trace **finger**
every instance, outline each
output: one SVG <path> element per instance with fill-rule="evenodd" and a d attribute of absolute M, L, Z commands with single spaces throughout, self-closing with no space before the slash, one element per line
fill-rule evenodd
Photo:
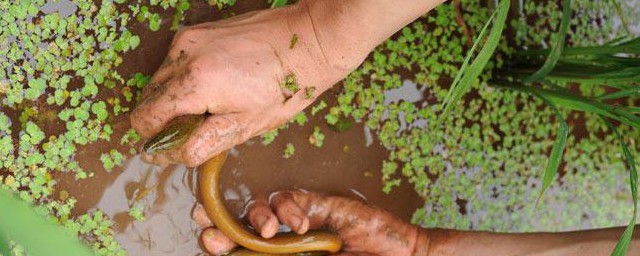
<path fill-rule="evenodd" d="M 181 147 L 159 152 L 152 155 L 144 153 L 142 155 L 142 159 L 150 163 L 160 165 L 166 165 L 174 163 L 181 163 L 190 167 L 194 167 L 198 166 L 213 156 L 233 147 L 237 143 L 239 126 L 238 116 L 230 114 L 228 115 L 211 115 L 196 129 L 192 135 Z"/>
<path fill-rule="evenodd" d="M 165 83 L 158 86 L 152 90 L 148 97 L 144 98 L 136 108 L 131 115 L 131 121 L 132 127 L 144 137 L 149 137 L 157 133 L 170 121 L 176 117 L 189 114 L 203 114 L 209 110 L 206 102 L 212 100 L 205 97 L 203 93 L 195 93 L 193 82 L 188 72 L 178 77 L 174 77 Z"/>
<path fill-rule="evenodd" d="M 251 202 L 247 207 L 247 217 L 250 223 L 257 231 L 262 237 L 266 238 L 270 238 L 274 236 L 278 231 L 279 222 L 276 216 L 271 209 L 266 199 L 259 199 Z"/>
<path fill-rule="evenodd" d="M 208 216 L 204 208 L 201 204 L 197 204 L 194 208 L 192 212 L 192 217 L 198 227 L 203 228 L 211 227 L 214 226 L 214 225 Z"/>
<path fill-rule="evenodd" d="M 207 251 L 211 254 L 216 255 L 220 255 L 230 251 L 236 247 L 237 245 L 219 230 L 214 228 L 206 228 L 202 233 L 201 238 L 202 244 Z"/>
<path fill-rule="evenodd" d="M 271 195 L 270 200 L 269 200 L 272 208 L 275 212 L 279 220 L 284 224 L 288 226 L 295 232 L 299 234 L 305 234 L 309 229 L 310 223 L 305 210 L 302 209 L 294 200 L 293 194 L 288 192 L 279 192 Z"/>
<path fill-rule="evenodd" d="M 199 165 L 213 156 L 218 154 L 236 145 L 238 141 L 238 136 L 240 136 L 240 115 L 230 114 L 225 115 L 211 115 L 195 130 L 193 134 L 181 148 L 182 150 L 174 153 L 173 159 L 177 159 L 188 166 L 194 167 Z"/>

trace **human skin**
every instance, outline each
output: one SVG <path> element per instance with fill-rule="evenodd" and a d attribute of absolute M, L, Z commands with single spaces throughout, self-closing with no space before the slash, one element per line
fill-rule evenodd
<path fill-rule="evenodd" d="M 343 242 L 343 255 L 365 254 L 382 255 L 411 255 L 416 247 L 418 236 L 418 228 L 397 218 L 392 214 L 381 209 L 364 203 L 360 201 L 334 196 L 327 196 L 305 191 L 285 191 L 272 194 L 269 199 L 259 198 L 251 202 L 247 207 L 247 221 L 265 238 L 273 237 L 277 231 L 279 223 L 283 223 L 291 228 L 294 233 L 303 234 L 312 229 L 326 228 L 335 231 Z M 201 239 L 205 248 L 212 254 L 221 254 L 232 249 L 237 245 L 213 227 L 202 207 L 196 207 L 193 214 L 194 219 L 198 225 L 204 228 Z"/>
<path fill-rule="evenodd" d="M 254 137 L 278 127 L 309 105 L 322 93 L 342 79 L 359 65 L 372 49 L 396 31 L 439 4 L 443 0 L 405 0 L 401 1 L 381 0 L 304 0 L 286 7 L 253 12 L 216 22 L 200 24 L 182 29 L 175 36 L 165 62 L 154 75 L 143 93 L 142 100 L 131 115 L 131 125 L 144 137 L 150 137 L 162 130 L 163 126 L 176 117 L 191 114 L 211 114 L 181 148 L 153 156 L 147 155 L 145 159 L 158 164 L 180 162 L 190 166 L 197 166 L 212 156 Z M 300 90 L 291 91 L 281 86 L 288 77 L 294 77 Z M 291 48 L 293 35 L 298 37 L 297 43 Z"/>
<path fill-rule="evenodd" d="M 248 204 L 246 217 L 248 222 L 264 237 L 271 237 L 277 232 L 279 222 L 288 226 L 295 232 L 303 233 L 311 229 L 328 228 L 337 232 L 344 242 L 342 255 L 369 255 L 392 256 L 404 255 L 427 256 L 468 256 L 526 255 L 564 256 L 610 255 L 624 229 L 623 227 L 593 230 L 555 233 L 501 233 L 419 228 L 404 221 L 381 209 L 356 200 L 304 191 L 285 191 L 275 193 L 267 199 L 259 198 Z M 203 230 L 201 239 L 205 248 L 214 255 L 227 252 L 237 245 L 213 227 L 203 208 L 197 205 L 193 213 L 194 220 Z M 640 255 L 640 236 L 636 231 L 627 255 Z"/>
<path fill-rule="evenodd" d="M 158 163 L 180 162 L 192 166 L 197 166 L 214 155 L 283 124 L 290 118 L 313 102 L 316 97 L 342 79 L 359 65 L 373 48 L 408 23 L 440 4 L 442 0 L 301 0 L 296 4 L 282 8 L 254 12 L 217 22 L 202 24 L 182 29 L 175 37 L 165 62 L 153 77 L 143 93 L 142 101 L 131 115 L 132 126 L 144 137 L 150 137 L 159 132 L 168 122 L 176 117 L 191 114 L 211 114 L 181 148 L 154 156 L 146 155 L 146 160 Z M 418 228 L 400 220 L 382 210 L 357 201 L 305 192 L 280 192 L 269 200 L 259 199 L 250 204 L 247 215 L 248 220 L 263 237 L 273 237 L 280 222 L 289 225 L 296 233 L 303 233 L 310 229 L 325 226 L 335 230 L 345 242 L 344 254 L 409 255 L 608 255 L 622 232 L 622 228 L 565 233 L 506 234 Z M 204 245 L 213 255 L 232 249 L 236 245 L 211 225 L 201 209 L 197 208 L 193 216 L 204 228 L 202 239 Z M 294 77 L 300 91 L 291 91 L 281 86 L 287 77 Z M 630 249 L 630 255 L 640 254 L 637 233 Z M 297 44 L 291 47 L 294 34 L 299 38 Z"/>

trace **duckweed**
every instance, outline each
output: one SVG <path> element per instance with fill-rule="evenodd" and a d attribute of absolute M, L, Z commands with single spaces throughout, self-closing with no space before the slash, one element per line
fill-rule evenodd
<path fill-rule="evenodd" d="M 283 158 L 288 159 L 292 157 L 295 153 L 295 148 L 293 144 L 291 143 L 287 143 L 283 151 Z"/>
<path fill-rule="evenodd" d="M 311 135 L 310 135 L 308 139 L 309 143 L 317 147 L 322 147 L 324 144 L 325 135 L 322 132 L 318 126 L 315 126 L 313 131 Z"/>
<path fill-rule="evenodd" d="M 553 112 L 539 100 L 522 93 L 497 89 L 488 85 L 492 74 L 483 74 L 472 91 L 448 117 L 444 127 L 435 127 L 442 100 L 447 92 L 447 81 L 454 76 L 467 48 L 465 44 L 469 36 L 456 24 L 455 17 L 460 14 L 471 31 L 478 31 L 492 12 L 475 1 L 462 0 L 463 13 L 458 13 L 451 4 L 445 4 L 403 29 L 393 38 L 380 45 L 360 68 L 346 78 L 334 106 L 320 100 L 310 108 L 310 115 L 324 115 L 327 123 L 334 125 L 345 119 L 363 122 L 390 153 L 382 168 L 385 193 L 404 182 L 410 182 L 425 200 L 425 206 L 414 213 L 413 222 L 423 226 L 506 231 L 559 230 L 624 224 L 631 210 L 630 197 L 625 191 L 628 181 L 619 150 L 619 142 L 594 114 L 563 111 L 574 132 L 568 136 L 561 182 L 552 184 L 536 210 L 534 203 L 541 184 L 540 179 L 556 128 L 552 120 Z M 112 221 L 99 209 L 75 217 L 70 214 L 77 200 L 71 195 L 55 196 L 55 174 L 71 175 L 79 180 L 93 177 L 93 170 L 84 170 L 75 158 L 79 148 L 97 142 L 114 140 L 127 148 L 132 155 L 140 138 L 132 129 L 118 138 L 112 138 L 114 118 L 126 112 L 150 78 L 140 72 L 127 79 L 115 71 L 123 63 L 122 54 L 136 49 L 143 41 L 127 29 L 131 22 L 143 22 L 154 32 L 166 24 L 158 13 L 171 8 L 176 10 L 170 27 L 177 30 L 191 4 L 185 0 L 152 0 L 147 6 L 140 1 L 102 1 L 74 0 L 71 14 L 59 10 L 43 13 L 44 0 L 0 2 L 0 75 L 0 188 L 11 191 L 66 228 L 67 232 L 83 237 L 98 255 L 125 255 L 113 236 Z M 555 2 L 524 1 L 523 15 L 510 22 L 515 43 L 508 46 L 505 39 L 487 69 L 500 68 L 516 49 L 545 47 L 560 16 Z M 569 44 L 575 46 L 595 45 L 603 41 L 622 36 L 624 31 L 615 27 L 613 19 L 619 15 L 607 1 L 574 1 L 575 18 Z M 385 102 L 385 91 L 401 87 L 404 79 L 415 81 L 424 93 L 424 100 L 415 103 L 406 101 Z M 112 170 L 123 162 L 126 152 L 110 149 L 100 154 L 105 170 Z M 281 130 L 292 124 L 304 125 L 309 121 L 305 113 L 301 113 L 284 126 L 263 135 L 263 144 L 270 144 Z M 640 131 L 621 126 L 620 132 L 628 135 L 630 148 L 637 156 Z M 308 141 L 315 146 L 322 147 L 325 136 L 314 123 L 314 129 Z M 130 216 L 138 220 L 144 219 L 144 204 L 131 206 Z M 602 94 L 601 88 L 580 85 L 580 90 L 591 95 Z M 219 8 L 235 4 L 235 0 L 208 0 Z M 283 151 L 284 158 L 293 156 L 296 147 L 289 142 Z M 13 255 L 26 255 L 21 247 L 13 242 L 11 246 Z M 58 121 L 64 125 L 63 131 L 51 130 L 50 126 Z M 621 8 L 628 17 L 635 17 L 633 8 Z"/>
<path fill-rule="evenodd" d="M 78 149 L 99 141 L 108 141 L 112 139 L 114 117 L 130 110 L 122 103 L 132 101 L 143 82 L 139 76 L 135 76 L 136 82 L 126 86 L 124 78 L 116 70 L 123 61 L 121 54 L 135 49 L 141 44 L 140 38 L 126 29 L 132 15 L 118 6 L 122 1 L 103 1 L 99 3 L 82 0 L 46 7 L 48 1 L 36 0 L 0 4 L 0 62 L 0 99 L 0 187 L 12 191 L 22 199 L 37 206 L 72 233 L 85 239 L 98 255 L 123 255 L 123 251 L 113 237 L 112 222 L 99 210 L 76 216 L 70 215 L 76 201 L 72 195 L 52 197 L 56 182 L 52 177 L 58 173 L 74 177 L 79 180 L 93 177 L 93 170 L 84 170 L 76 159 Z M 100 157 L 106 170 L 110 170 L 123 163 L 124 153 L 111 148 Z M 119 139 L 132 148 L 139 137 L 131 130 Z M 12 247 L 14 255 L 22 255 L 17 245 Z M 52 129 L 57 123 L 62 123 L 62 130 Z M 107 92 L 116 90 L 123 92 L 111 94 Z M 114 96 L 104 96 L 103 92 Z"/>
<path fill-rule="evenodd" d="M 466 50 L 466 35 L 452 17 L 462 15 L 471 31 L 479 31 L 491 12 L 472 1 L 462 1 L 463 13 L 458 14 L 452 5 L 442 5 L 426 16 L 408 26 L 377 48 L 360 68 L 346 78 L 337 99 L 337 104 L 326 110 L 325 121 L 334 125 L 343 117 L 362 122 L 377 135 L 377 139 L 390 153 L 381 170 L 384 182 L 383 191 L 388 192 L 403 182 L 410 182 L 425 200 L 425 206 L 414 213 L 413 222 L 422 226 L 505 231 L 562 230 L 576 228 L 623 225 L 631 211 L 630 197 L 625 191 L 628 178 L 621 160 L 619 144 L 596 115 L 563 111 L 563 115 L 568 116 L 574 132 L 569 135 L 561 182 L 552 185 L 536 210 L 535 201 L 541 186 L 541 177 L 557 128 L 553 121 L 553 112 L 541 101 L 523 93 L 501 90 L 490 86 L 491 73 L 485 73 L 473 87 L 472 96 L 467 96 L 445 121 L 445 127 L 436 127 L 442 101 L 448 91 L 448 82 L 456 73 Z M 500 68 L 516 49 L 546 46 L 556 25 L 547 23 L 560 20 L 559 7 L 554 2 L 536 3 L 525 1 L 524 11 L 527 17 L 539 14 L 550 18 L 511 20 L 516 44 L 508 45 L 504 39 L 486 70 Z M 575 1 L 574 8 L 579 9 L 574 25 L 583 27 L 595 17 L 605 17 L 598 26 L 574 31 L 570 40 L 573 45 L 590 45 L 621 34 L 613 28 L 613 7 L 603 3 L 593 4 L 589 1 Z M 424 93 L 424 100 L 415 103 L 406 101 L 385 102 L 385 91 L 401 87 L 404 79 L 415 81 Z M 637 130 L 621 127 L 629 138 L 639 138 Z M 591 85 L 580 89 L 592 91 L 590 95 L 600 94 Z M 640 151 L 636 141 L 629 142 L 634 152 Z M 562 212 L 551 207 L 564 207 Z M 583 117 L 584 128 L 578 123 Z M 616 200 L 611 200 L 609 195 L 616 195 Z"/>

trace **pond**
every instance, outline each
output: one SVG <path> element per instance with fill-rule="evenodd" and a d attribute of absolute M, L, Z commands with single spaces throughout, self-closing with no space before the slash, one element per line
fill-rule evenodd
<path fill-rule="evenodd" d="M 569 230 L 625 225 L 632 211 L 627 174 L 622 163 L 618 143 L 588 114 L 572 114 L 567 120 L 572 128 L 559 181 L 551 186 L 536 206 L 544 165 L 555 134 L 552 112 L 532 97 L 488 87 L 489 77 L 483 77 L 448 120 L 442 131 L 433 131 L 439 107 L 468 47 L 454 15 L 466 16 L 468 31 L 477 32 L 489 15 L 493 5 L 461 0 L 462 14 L 448 3 L 405 28 L 377 49 L 358 70 L 319 98 L 318 102 L 307 109 L 306 114 L 279 131 L 272 142 L 270 136 L 252 139 L 232 149 L 224 168 L 222 186 L 228 209 L 236 216 L 240 216 L 248 199 L 280 190 L 301 189 L 345 196 L 374 204 L 406 220 L 428 227 L 520 232 Z M 128 111 L 134 107 L 139 89 L 163 62 L 178 24 L 193 25 L 270 7 L 265 0 L 246 0 L 215 6 L 203 1 L 180 1 L 171 8 L 168 0 L 152 6 L 145 1 L 75 1 L 61 0 L 14 4 L 0 2 L 0 11 L 5 13 L 0 28 L 0 98 L 0 184 L 7 189 L 24 192 L 23 199 L 52 207 L 50 214 L 62 220 L 73 219 L 86 226 L 81 216 L 103 212 L 117 242 L 109 245 L 109 232 L 97 237 L 77 232 L 99 247 L 110 247 L 106 254 L 119 251 L 118 246 L 131 255 L 201 255 L 198 229 L 190 215 L 197 202 L 195 170 L 177 164 L 164 168 L 144 163 L 135 152 L 142 144 L 130 130 Z M 559 17 L 554 3 L 522 3 L 509 15 L 514 20 L 494 62 L 499 66 L 516 49 L 545 46 L 558 21 L 538 17 Z M 570 45 L 594 45 L 621 35 L 624 23 L 614 8 L 584 0 L 573 3 L 576 14 Z M 640 13 L 633 1 L 622 1 L 627 18 Z M 638 130 L 624 130 L 632 139 L 632 151 L 639 152 Z M 183 15 L 173 7 L 190 2 Z M 336 121 L 349 125 L 337 130 Z M 70 16 L 76 16 L 77 27 L 71 24 Z M 637 26 L 632 24 L 630 31 L 637 35 Z M 42 154 L 42 160 L 31 158 Z"/>

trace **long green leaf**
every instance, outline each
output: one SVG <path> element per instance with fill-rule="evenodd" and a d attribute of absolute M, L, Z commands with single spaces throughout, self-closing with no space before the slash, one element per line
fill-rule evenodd
<path fill-rule="evenodd" d="M 633 96 L 638 95 L 640 95 L 640 86 L 636 86 L 631 88 L 622 90 L 615 92 L 607 94 L 606 94 L 596 97 L 597 100 L 607 100 L 616 99 L 620 98 Z"/>
<path fill-rule="evenodd" d="M 83 256 L 92 254 L 88 247 L 83 245 L 80 241 L 65 233 L 60 227 L 46 221 L 43 217 L 38 215 L 31 206 L 24 202 L 13 196 L 6 190 L 0 188 L 0 221 L 0 232 L 4 232 L 33 256 L 66 255 Z"/>
<path fill-rule="evenodd" d="M 555 105 L 575 110 L 593 113 L 607 117 L 638 129 L 640 129 L 640 116 L 635 115 L 626 108 L 608 104 L 590 99 L 585 97 L 573 94 L 565 90 L 551 90 L 533 86 L 529 86 L 514 84 L 507 86 L 496 85 L 497 87 L 520 91 L 528 93 L 532 93 L 543 97 Z"/>
<path fill-rule="evenodd" d="M 523 79 L 524 83 L 529 83 L 541 80 L 549 74 L 553 69 L 562 55 L 563 50 L 565 45 L 566 36 L 569 30 L 572 13 L 571 8 L 571 0 L 563 0 L 563 11 L 562 20 L 558 31 L 556 35 L 556 41 L 554 42 L 545 62 L 541 68 L 533 74 Z"/>
<path fill-rule="evenodd" d="M 9 240 L 6 236 L 3 231 L 0 231 L 0 255 L 4 256 L 8 256 L 12 255 L 10 249 Z"/>
<path fill-rule="evenodd" d="M 611 0 L 612 3 L 622 23 L 624 29 L 628 36 L 634 35 L 633 34 L 629 28 L 629 24 L 628 19 L 623 10 L 621 6 L 617 0 Z"/>
<path fill-rule="evenodd" d="M 557 173 L 560 164 L 562 160 L 563 153 L 566 147 L 566 143 L 569 132 L 569 128 L 566 121 L 563 117 L 561 112 L 557 109 L 555 105 L 549 101 L 544 97 L 540 96 L 549 106 L 554 112 L 555 116 L 559 123 L 559 129 L 557 134 L 545 168 L 543 179 L 542 188 L 538 197 L 536 201 L 536 205 L 546 190 L 550 185 L 553 181 Z"/>
<path fill-rule="evenodd" d="M 500 39 L 505 26 L 507 16 L 510 5 L 510 1 L 506 0 L 502 0 L 498 7 L 476 39 L 472 48 L 468 53 L 462 66 L 450 88 L 448 94 L 443 102 L 443 112 L 439 120 L 440 124 L 445 119 L 455 104 L 469 89 L 481 73 L 484 68 L 495 51 Z M 468 64 L 479 42 L 483 40 L 486 31 L 495 14 L 496 18 L 490 31 L 485 44 L 471 64 Z"/>
<path fill-rule="evenodd" d="M 286 5 L 288 1 L 286 0 L 273 0 L 272 5 L 271 3 L 271 8 L 279 7 L 284 6 Z"/>
<path fill-rule="evenodd" d="M 632 194 L 633 204 L 633 215 L 626 228 L 613 251 L 610 255 L 617 256 L 622 256 L 626 255 L 629 246 L 633 235 L 638 207 L 637 188 L 638 190 L 638 176 L 636 168 L 634 156 L 632 154 L 623 136 L 614 125 L 604 118 L 603 118 L 605 122 L 614 132 L 617 136 L 620 142 L 622 151 L 625 159 L 625 165 L 629 171 L 630 185 L 630 189 Z"/>
<path fill-rule="evenodd" d="M 599 46 L 573 47 L 568 48 L 564 50 L 563 54 L 563 58 L 572 56 L 581 55 L 599 55 L 612 54 L 612 55 L 625 53 L 630 54 L 640 54 L 640 37 L 636 37 L 631 39 L 616 43 L 611 45 L 607 44 Z M 534 56 L 547 55 L 550 50 L 548 49 L 531 49 L 533 50 L 520 51 L 516 53 L 516 55 L 523 56 Z"/>
<path fill-rule="evenodd" d="M 640 107 L 626 107 L 626 110 L 634 114 L 640 114 Z"/>

